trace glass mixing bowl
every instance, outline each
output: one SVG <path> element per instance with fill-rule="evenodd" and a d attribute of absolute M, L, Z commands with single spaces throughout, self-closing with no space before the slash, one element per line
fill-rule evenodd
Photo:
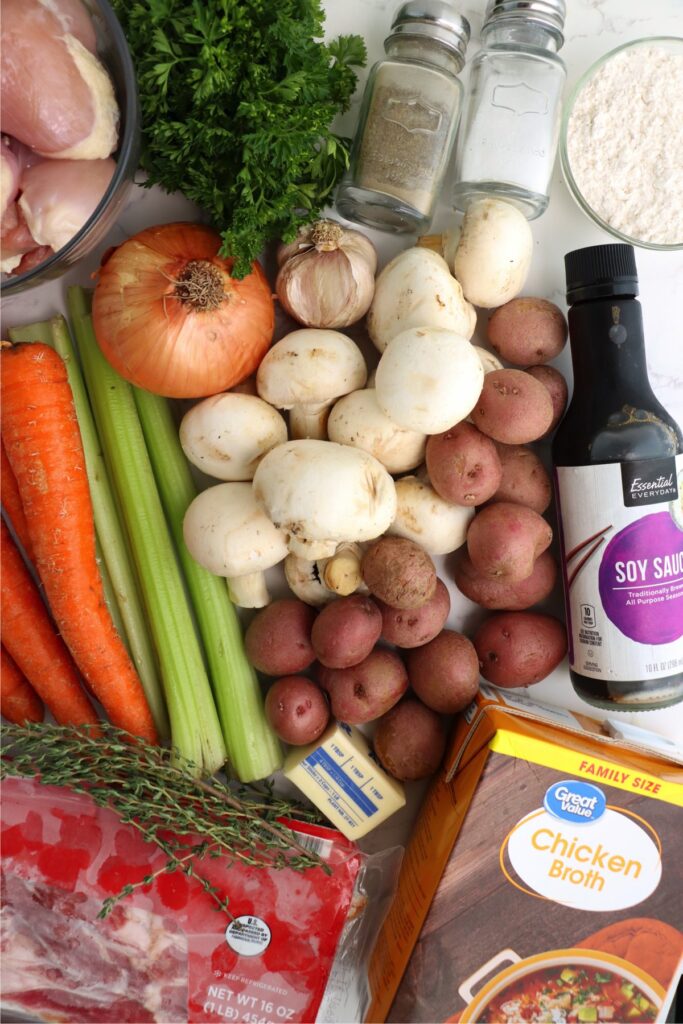
<path fill-rule="evenodd" d="M 574 106 L 579 95 L 595 74 L 610 60 L 622 52 L 638 48 L 651 47 L 661 48 L 670 53 L 683 56 L 683 38 L 668 36 L 653 36 L 633 40 L 610 51 L 593 64 L 578 81 L 564 107 L 560 140 L 560 159 L 564 178 L 573 197 L 585 214 L 597 225 L 619 240 L 639 247 L 662 251 L 671 251 L 683 249 L 683 239 L 673 244 L 660 244 L 632 237 L 622 232 L 604 220 L 591 206 L 583 195 L 573 175 L 568 155 L 567 138 L 569 124 Z"/>
<path fill-rule="evenodd" d="M 105 0 L 86 0 L 86 5 L 92 15 L 96 31 L 99 56 L 112 78 L 120 112 L 119 143 L 113 157 L 116 162 L 116 169 L 107 189 L 95 210 L 83 226 L 65 246 L 32 269 L 20 275 L 4 277 L 0 285 L 2 297 L 9 297 L 48 279 L 58 277 L 77 261 L 92 251 L 111 229 L 122 206 L 138 165 L 140 138 L 140 113 L 135 71 L 123 31 L 109 3 Z"/>

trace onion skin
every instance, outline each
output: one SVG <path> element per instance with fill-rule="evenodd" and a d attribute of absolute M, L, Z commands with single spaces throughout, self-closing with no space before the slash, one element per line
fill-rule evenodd
<path fill-rule="evenodd" d="M 169 398 L 201 398 L 226 390 L 254 372 L 270 345 L 274 329 L 274 304 L 270 286 L 258 262 L 252 263 L 252 272 L 240 281 L 229 276 L 234 261 L 217 256 L 222 241 L 217 233 L 203 224 L 175 223 L 149 228 L 133 236 L 104 257 L 93 299 L 93 322 L 98 344 L 109 363 L 122 377 L 138 387 Z M 195 308 L 186 296 L 177 297 L 178 282 L 196 260 L 209 275 L 218 295 L 213 308 Z"/>

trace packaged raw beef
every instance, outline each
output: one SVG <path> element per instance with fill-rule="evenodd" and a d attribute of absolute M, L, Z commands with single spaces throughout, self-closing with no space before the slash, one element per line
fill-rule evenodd
<path fill-rule="evenodd" d="M 202 860 L 202 872 L 228 903 L 229 914 L 219 910 L 198 882 L 180 871 L 166 872 L 166 858 L 156 847 L 144 842 L 135 828 L 84 797 L 28 779 L 11 778 L 3 783 L 2 820 L 2 999 L 4 1011 L 25 1013 L 32 1019 L 59 1022 L 136 1022 L 240 1022 L 258 1024 L 315 1021 L 342 932 L 350 915 L 362 912 L 363 897 L 358 888 L 364 867 L 365 856 L 336 830 L 294 823 L 299 842 L 321 854 L 329 871 L 317 866 L 303 872 L 230 863 L 224 858 Z M 105 919 L 98 917 L 104 900 L 151 875 L 154 879 L 119 901 Z"/>

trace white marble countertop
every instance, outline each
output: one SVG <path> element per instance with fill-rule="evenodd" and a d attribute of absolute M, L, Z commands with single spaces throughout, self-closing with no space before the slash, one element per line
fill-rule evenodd
<path fill-rule="evenodd" d="M 649 373 L 656 395 L 679 423 L 683 424 L 683 323 L 680 312 L 683 295 L 683 252 L 661 253 L 640 249 L 636 251 L 644 316 Z M 562 54 L 568 69 L 568 91 L 580 76 L 600 55 L 627 41 L 649 35 L 680 35 L 683 28 L 683 4 L 676 0 L 567 0 L 566 42 Z M 30 322 L 64 310 L 65 285 L 75 283 L 89 284 L 103 250 L 148 225 L 196 216 L 196 210 L 184 198 L 136 188 L 110 237 L 103 247 L 59 281 L 48 282 L 5 303 L 2 312 L 5 325 Z M 561 176 L 558 161 L 553 180 L 550 205 L 544 216 L 532 223 L 536 252 L 524 293 L 545 296 L 565 308 L 563 254 L 578 247 L 611 241 L 610 237 L 590 222 L 575 204 Z M 326 0 L 328 35 L 356 31 L 367 39 L 370 65 L 382 55 L 382 43 L 398 0 Z M 536 698 L 590 714 L 592 710 L 573 693 L 565 665 L 529 692 Z M 671 709 L 637 714 L 624 714 L 624 718 L 666 736 L 683 741 L 683 703 Z M 422 787 L 412 786 L 408 807 L 374 834 L 372 847 L 406 839 Z M 485 0 L 463 0 L 459 8 L 473 26 L 469 57 L 477 51 Z M 482 614 L 457 594 L 449 626 L 467 631 Z M 399 238 L 370 232 L 384 261 L 411 243 L 409 237 Z M 361 87 L 349 112 L 340 121 L 340 130 L 350 134 L 354 129 Z M 571 379 L 568 347 L 555 364 Z M 439 230 L 450 212 L 444 203 L 437 213 L 432 230 Z M 483 343 L 483 321 L 481 317 L 476 342 Z"/>

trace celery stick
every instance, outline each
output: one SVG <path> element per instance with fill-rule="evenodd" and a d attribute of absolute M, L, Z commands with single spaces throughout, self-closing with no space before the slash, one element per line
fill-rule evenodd
<path fill-rule="evenodd" d="M 226 754 L 219 722 L 183 582 L 149 460 L 131 388 L 107 363 L 98 347 L 90 317 L 79 315 L 84 299 L 81 289 L 69 289 L 70 309 L 79 353 L 97 425 L 126 526 L 158 655 L 171 725 L 172 742 L 182 757 L 192 762 L 197 774 L 212 774 L 223 765 Z"/>
<path fill-rule="evenodd" d="M 169 735 L 169 723 L 154 650 L 150 636 L 135 574 L 92 412 L 78 360 L 66 322 L 62 316 L 56 316 L 49 321 L 9 330 L 11 341 L 41 341 L 55 349 L 64 360 L 72 393 L 84 450 L 98 544 L 99 566 L 108 606 L 118 632 L 128 648 L 139 676 L 159 735 L 166 740 Z"/>
<path fill-rule="evenodd" d="M 183 538 L 183 519 L 188 506 L 197 492 L 181 446 L 168 403 L 165 399 L 134 387 L 133 393 L 159 490 L 187 582 L 201 634 L 230 763 L 239 779 L 244 783 L 265 778 L 282 764 L 282 749 L 265 716 L 263 700 L 256 675 L 245 654 L 239 620 L 229 597 L 225 581 L 204 569 L 190 555 Z"/>

